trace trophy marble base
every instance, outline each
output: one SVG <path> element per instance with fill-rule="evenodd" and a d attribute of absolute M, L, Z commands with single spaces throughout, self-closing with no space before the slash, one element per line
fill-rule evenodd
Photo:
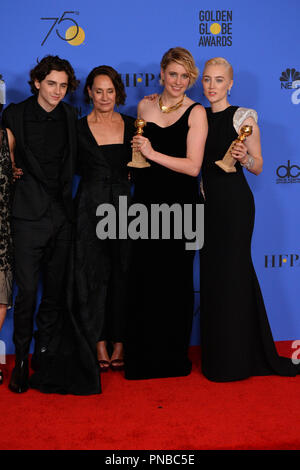
<path fill-rule="evenodd" d="M 221 168 L 224 171 L 228 173 L 232 173 L 237 171 L 235 167 L 236 160 L 231 156 L 231 147 L 232 149 L 234 143 L 232 143 L 226 153 L 222 160 L 216 161 L 215 164 Z"/>
<path fill-rule="evenodd" d="M 147 162 L 134 162 L 132 161 L 127 164 L 128 167 L 141 168 L 150 167 L 151 165 Z"/>
<path fill-rule="evenodd" d="M 133 149 L 132 156 L 132 161 L 130 161 L 126 166 L 138 168 L 144 168 L 152 166 L 146 160 L 143 156 L 140 151 L 134 150 Z"/>
<path fill-rule="evenodd" d="M 243 142 L 246 138 L 252 134 L 252 126 L 251 126 L 246 125 L 241 128 L 240 133 L 240 134 L 236 140 L 232 142 L 225 155 L 222 160 L 219 160 L 214 163 L 221 168 L 224 171 L 228 173 L 232 173 L 237 171 L 235 167 L 236 161 L 237 160 L 233 158 L 231 154 L 231 150 L 235 143 L 238 142 Z"/>

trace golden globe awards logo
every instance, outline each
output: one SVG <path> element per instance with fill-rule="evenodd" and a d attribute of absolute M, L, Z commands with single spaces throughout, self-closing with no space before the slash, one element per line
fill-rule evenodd
<path fill-rule="evenodd" d="M 75 19 L 79 15 L 79 11 L 64 11 L 61 16 L 53 17 L 45 17 L 39 18 L 44 21 L 48 21 L 52 22 L 51 26 L 43 40 L 40 46 L 43 46 L 53 31 L 55 32 L 57 37 L 62 40 L 73 46 L 78 46 L 83 43 L 85 38 L 85 34 L 84 30 L 80 27 Z"/>
<path fill-rule="evenodd" d="M 199 41 L 198 46 L 209 47 L 215 46 L 218 47 L 227 47 L 232 46 L 232 10 L 199 10 L 199 29 L 200 37 Z"/>

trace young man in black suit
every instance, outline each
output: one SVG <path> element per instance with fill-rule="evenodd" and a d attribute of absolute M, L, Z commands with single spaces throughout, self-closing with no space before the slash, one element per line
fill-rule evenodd
<path fill-rule="evenodd" d="M 73 211 L 72 194 L 72 181 L 75 169 L 76 153 L 76 122 L 77 118 L 75 109 L 62 101 L 67 92 L 75 90 L 79 83 L 69 62 L 56 56 L 45 56 L 30 73 L 30 85 L 33 96 L 18 104 L 11 104 L 3 111 L 3 124 L 12 131 L 15 139 L 14 157 L 16 167 L 23 171 L 15 183 L 12 212 L 12 226 L 15 261 L 15 276 L 18 289 L 14 310 L 14 339 L 16 359 L 9 386 L 13 392 L 20 393 L 27 391 L 29 378 L 28 355 L 33 333 L 33 324 L 40 270 L 43 268 L 43 294 L 36 318 L 35 349 L 31 366 L 36 369 L 45 352 L 55 330 L 55 326 L 63 308 L 64 288 L 64 278 L 71 240 Z"/>

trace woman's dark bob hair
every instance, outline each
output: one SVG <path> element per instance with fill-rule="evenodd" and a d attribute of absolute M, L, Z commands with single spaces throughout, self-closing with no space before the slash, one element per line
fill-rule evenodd
<path fill-rule="evenodd" d="M 80 82 L 76 78 L 74 70 L 70 63 L 68 61 L 57 56 L 47 55 L 30 71 L 30 79 L 29 83 L 32 93 L 36 95 L 38 94 L 38 90 L 34 84 L 35 80 L 40 82 L 44 80 L 49 73 L 54 70 L 59 71 L 63 71 L 67 74 L 68 78 L 68 92 L 74 92 Z"/>
<path fill-rule="evenodd" d="M 92 88 L 93 84 L 95 78 L 100 75 L 104 75 L 108 76 L 111 80 L 114 86 L 116 93 L 116 105 L 124 105 L 126 98 L 126 94 L 124 85 L 120 75 L 115 69 L 109 66 L 105 65 L 101 65 L 94 68 L 89 74 L 86 81 L 84 88 L 84 94 L 86 103 L 90 103 L 90 98 L 88 90 Z"/>

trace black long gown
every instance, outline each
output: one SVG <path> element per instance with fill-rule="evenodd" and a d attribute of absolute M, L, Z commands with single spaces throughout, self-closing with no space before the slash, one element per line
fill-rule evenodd
<path fill-rule="evenodd" d="M 83 320 L 83 327 L 87 330 L 88 336 L 96 342 L 102 340 L 123 341 L 124 329 L 124 316 L 127 292 L 130 240 L 118 238 L 119 202 L 119 196 L 126 197 L 129 206 L 131 197 L 131 185 L 129 180 L 127 163 L 131 158 L 131 146 L 130 141 L 134 133 L 134 119 L 123 115 L 125 123 L 124 134 L 124 144 L 115 144 L 98 146 L 89 128 L 86 117 L 79 121 L 78 131 L 79 156 L 81 156 L 82 178 L 76 197 L 77 216 L 76 229 L 76 240 L 75 277 L 78 299 Z M 96 233 L 96 226 L 100 219 L 96 214 L 97 206 L 106 203 L 111 204 L 116 210 L 116 239 L 98 240 Z"/>
<path fill-rule="evenodd" d="M 130 379 L 143 379 L 189 375 L 191 368 L 191 363 L 188 357 L 188 349 L 193 317 L 193 260 L 195 252 L 186 250 L 185 239 L 162 239 L 161 233 L 159 239 L 139 239 L 134 241 L 130 282 L 131 291 L 125 347 L 125 378 Z M 169 204 L 178 203 L 183 208 L 183 204 L 191 204 L 194 209 L 197 203 L 201 203 L 202 199 L 199 195 L 197 179 L 168 169 L 151 161 L 151 168 L 136 169 L 134 175 L 135 189 L 133 202 L 143 204 L 150 210 L 151 204 Z M 186 139 L 188 131 L 188 119 L 194 103 L 173 125 L 163 128 L 149 121 L 144 130 L 155 151 L 175 157 L 186 157 Z M 151 222 L 149 217 L 149 228 Z"/>
<path fill-rule="evenodd" d="M 285 376 L 293 376 L 299 373 L 299 366 L 295 366 L 290 359 L 281 357 L 277 354 L 259 285 L 251 258 L 251 241 L 254 223 L 254 199 L 240 164 L 236 164 L 237 173 L 226 173 L 213 162 L 223 158 L 231 142 L 238 137 L 233 125 L 233 116 L 238 107 L 231 106 L 223 111 L 214 113 L 207 109 L 209 129 L 202 169 L 202 177 L 205 196 L 205 237 L 204 246 L 200 253 L 200 311 L 202 366 L 203 373 L 210 380 L 220 382 L 239 380 L 255 375 L 279 374 Z"/>
<path fill-rule="evenodd" d="M 131 146 L 130 142 L 135 131 L 133 118 L 122 115 L 124 122 L 124 143 L 99 146 L 95 140 L 89 128 L 86 116 L 78 122 L 79 172 L 82 176 L 75 200 L 76 210 L 75 233 L 72 253 L 68 275 L 66 294 L 66 310 L 62 323 L 57 325 L 57 332 L 49 346 L 41 367 L 30 379 L 31 387 L 47 393 L 67 393 L 85 395 L 101 392 L 100 371 L 97 359 L 96 343 L 103 339 L 122 342 L 124 333 L 124 318 L 126 303 L 130 245 L 128 240 L 99 240 L 96 234 L 96 228 L 100 218 L 96 216 L 97 207 L 101 204 L 108 203 L 115 206 L 118 219 L 119 196 L 126 196 L 129 204 L 131 195 L 127 164 L 131 157 Z"/>
<path fill-rule="evenodd" d="M 11 206 L 12 184 L 13 178 L 12 171 L 12 167 L 9 150 L 8 139 L 6 130 L 0 127 L 0 303 L 7 305 L 7 308 L 10 308 L 12 304 L 12 281 L 13 276 L 12 272 L 13 268 L 13 256 L 11 230 L 10 226 L 11 212 Z"/>

